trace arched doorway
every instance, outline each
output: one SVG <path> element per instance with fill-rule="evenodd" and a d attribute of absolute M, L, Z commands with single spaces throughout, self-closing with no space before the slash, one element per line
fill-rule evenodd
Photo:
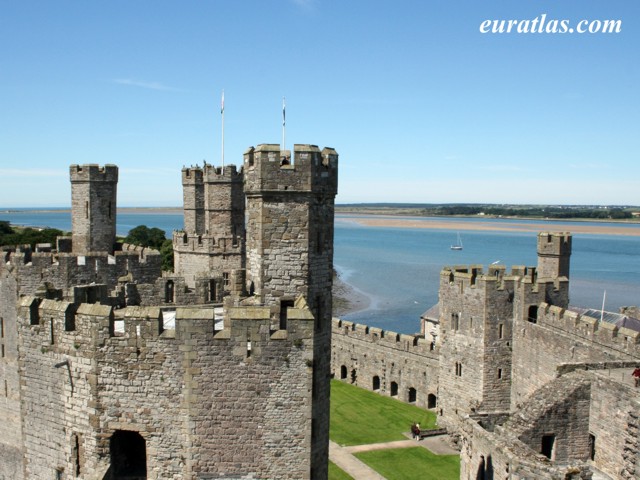
<path fill-rule="evenodd" d="M 132 431 L 116 430 L 111 438 L 110 443 L 111 467 L 111 480 L 125 479 L 130 480 L 145 480 L 147 476 L 146 444 L 144 438 L 137 432 Z"/>
<path fill-rule="evenodd" d="M 436 395 L 432 394 L 428 394 L 427 401 L 427 408 L 431 409 L 436 408 L 437 404 L 437 399 Z"/>
<path fill-rule="evenodd" d="M 340 379 L 344 379 L 343 380 L 347 378 L 347 367 L 344 365 L 342 365 L 340 369 Z"/>
<path fill-rule="evenodd" d="M 415 403 L 417 399 L 417 392 L 415 388 L 411 387 L 408 391 L 408 402 L 411 403 Z"/>
<path fill-rule="evenodd" d="M 380 389 L 380 377 L 378 376 L 374 376 L 373 378 L 373 382 L 372 387 L 374 391 L 376 391 Z"/>
<path fill-rule="evenodd" d="M 398 384 L 395 382 L 391 382 L 391 389 L 390 393 L 392 397 L 396 397 L 398 394 Z"/>

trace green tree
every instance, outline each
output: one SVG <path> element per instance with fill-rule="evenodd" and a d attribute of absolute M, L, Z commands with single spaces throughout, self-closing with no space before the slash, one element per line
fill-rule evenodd
<path fill-rule="evenodd" d="M 171 239 L 165 240 L 160 249 L 160 251 L 162 258 L 162 270 L 167 271 L 173 271 L 174 260 L 173 243 Z"/>
<path fill-rule="evenodd" d="M 0 235 L 3 235 L 13 233 L 13 229 L 11 227 L 9 222 L 7 221 L 0 220 Z"/>
<path fill-rule="evenodd" d="M 173 247 L 172 240 L 166 238 L 165 233 L 162 229 L 155 227 L 150 228 L 145 225 L 140 225 L 130 230 L 124 242 L 139 246 L 152 248 L 160 252 L 162 259 L 162 269 L 166 271 L 173 271 Z"/>
<path fill-rule="evenodd" d="M 25 228 L 14 228 L 10 226 L 9 222 L 4 221 L 0 221 L 0 245 L 9 245 L 13 246 L 20 245 L 30 245 L 34 250 L 36 244 L 47 243 L 55 246 L 57 237 L 65 235 L 63 231 L 51 228 L 38 229 L 29 227 Z"/>
<path fill-rule="evenodd" d="M 140 225 L 130 230 L 123 242 L 144 247 L 149 247 L 158 250 L 160 250 L 166 240 L 165 232 L 161 229 L 154 227 L 150 228 L 145 225 Z"/>

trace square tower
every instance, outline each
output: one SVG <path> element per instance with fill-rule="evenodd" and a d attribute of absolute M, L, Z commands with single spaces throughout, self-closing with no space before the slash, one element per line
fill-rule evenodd
<path fill-rule="evenodd" d="M 118 167 L 114 165 L 106 165 L 102 167 L 95 164 L 87 164 L 83 165 L 71 165 L 70 174 L 72 198 L 72 232 L 73 252 L 79 254 L 86 254 L 90 252 L 104 252 L 113 253 L 116 235 L 116 220 Z"/>
<path fill-rule="evenodd" d="M 299 295 L 304 297 L 315 320 L 314 338 L 311 477 L 326 478 L 326 463 L 328 456 L 330 364 L 333 262 L 334 200 L 337 190 L 338 155 L 334 149 L 326 148 L 321 151 L 314 145 L 295 145 L 292 165 L 288 160 L 285 152 L 280 152 L 280 145 L 260 145 L 248 149 L 244 155 L 245 192 L 247 202 L 247 281 L 249 293 L 255 295 L 258 302 L 270 307 L 281 314 L 281 328 L 286 328 L 286 318 L 282 318 L 283 313 Z"/>

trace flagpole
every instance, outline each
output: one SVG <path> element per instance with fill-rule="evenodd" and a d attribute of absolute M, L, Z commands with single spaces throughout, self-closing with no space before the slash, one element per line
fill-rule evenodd
<path fill-rule="evenodd" d="M 222 91 L 221 104 L 221 118 L 222 130 L 221 135 L 222 133 L 221 148 L 221 156 L 222 172 L 224 175 L 224 90 Z"/>
<path fill-rule="evenodd" d="M 285 109 L 285 97 L 283 96 L 282 123 L 282 149 L 283 151 L 282 153 L 284 156 L 286 148 L 285 133 L 286 120 Z"/>

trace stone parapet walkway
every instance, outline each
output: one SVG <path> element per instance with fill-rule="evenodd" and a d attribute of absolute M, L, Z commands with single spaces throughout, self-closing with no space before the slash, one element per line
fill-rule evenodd
<path fill-rule="evenodd" d="M 427 449 L 437 455 L 457 455 L 460 453 L 451 447 L 446 441 L 447 435 L 442 436 L 428 437 L 418 441 L 410 439 L 390 442 L 343 447 L 335 443 L 330 441 L 329 452 L 329 459 L 344 471 L 350 475 L 356 480 L 387 480 L 376 472 L 354 456 L 353 454 L 368 451 L 396 448 L 409 448 L 419 446 Z"/>

